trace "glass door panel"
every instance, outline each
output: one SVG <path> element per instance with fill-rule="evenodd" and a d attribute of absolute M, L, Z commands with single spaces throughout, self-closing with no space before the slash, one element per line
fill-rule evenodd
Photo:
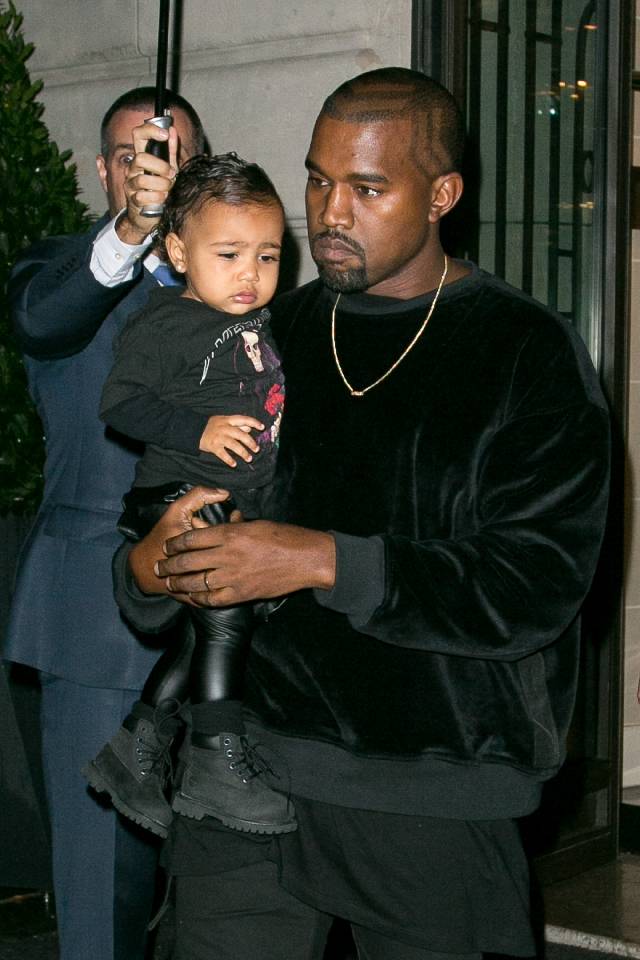
<path fill-rule="evenodd" d="M 480 171 L 476 227 L 468 238 L 469 255 L 485 267 L 564 315 L 579 328 L 597 364 L 599 314 L 594 309 L 593 233 L 594 211 L 594 154 L 597 148 L 595 118 L 596 67 L 602 29 L 597 20 L 595 0 L 551 0 L 542 3 L 529 0 L 472 0 L 468 5 L 468 66 L 467 111 L 470 139 Z"/>
<path fill-rule="evenodd" d="M 542 808 L 528 825 L 529 839 L 545 879 L 560 878 L 615 856 L 617 841 L 619 706 L 619 659 L 623 457 L 619 437 L 623 432 L 626 374 L 625 322 L 628 310 L 628 200 L 630 95 L 625 86 L 630 78 L 632 45 L 629 28 L 635 8 L 629 0 L 413 0 L 413 65 L 443 82 L 456 96 L 466 116 L 469 139 L 463 202 L 443 224 L 444 245 L 457 256 L 467 256 L 561 314 L 579 330 L 599 371 L 614 414 L 614 458 L 612 508 L 602 563 L 583 616 L 580 686 L 568 748 L 568 761 L 560 775 L 546 787 Z"/>

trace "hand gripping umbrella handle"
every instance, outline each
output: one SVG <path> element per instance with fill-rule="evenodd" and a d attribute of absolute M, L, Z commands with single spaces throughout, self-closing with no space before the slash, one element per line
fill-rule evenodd
<path fill-rule="evenodd" d="M 162 141 L 150 140 L 145 151 L 168 162 L 169 160 L 169 146 L 167 141 Z M 141 208 L 140 215 L 151 218 L 156 218 L 162 215 L 164 208 L 164 203 L 155 203 L 145 205 Z M 172 119 L 170 115 L 152 117 L 146 121 L 168 130 L 172 124 Z"/>

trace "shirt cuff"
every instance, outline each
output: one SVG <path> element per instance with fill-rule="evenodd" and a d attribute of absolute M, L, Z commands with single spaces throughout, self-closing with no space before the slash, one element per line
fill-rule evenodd
<path fill-rule="evenodd" d="M 139 588 L 130 569 L 128 561 L 133 544 L 126 540 L 118 549 L 113 557 L 112 568 L 115 600 L 125 618 L 139 631 L 151 634 L 160 633 L 172 626 L 184 610 L 184 606 L 172 598 L 165 595 L 154 595 L 144 594 Z"/>
<path fill-rule="evenodd" d="M 135 245 L 124 243 L 118 236 L 116 230 L 116 224 L 125 211 L 123 210 L 105 226 L 97 236 L 93 244 L 90 266 L 90 270 L 97 281 L 104 286 L 109 287 L 117 286 L 132 279 L 138 262 L 147 250 L 153 241 L 153 236 L 148 236 L 142 244 Z"/>
<path fill-rule="evenodd" d="M 336 546 L 336 577 L 334 587 L 330 590 L 315 589 L 313 593 L 316 600 L 320 605 L 347 615 L 355 628 L 369 621 L 384 599 L 385 581 L 385 550 L 383 537 L 362 538 L 332 531 Z"/>

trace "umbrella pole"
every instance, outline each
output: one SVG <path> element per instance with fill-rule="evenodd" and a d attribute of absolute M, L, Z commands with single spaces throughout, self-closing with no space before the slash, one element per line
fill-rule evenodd
<path fill-rule="evenodd" d="M 160 0 L 159 24 L 158 33 L 155 102 L 154 106 L 155 116 L 146 121 L 166 129 L 172 125 L 172 119 L 166 109 L 166 81 L 168 42 L 168 31 L 170 0 Z M 147 152 L 166 161 L 170 160 L 168 142 L 150 140 L 146 148 Z M 157 218 L 163 213 L 164 204 L 147 204 L 141 208 L 141 215 L 151 218 Z"/>

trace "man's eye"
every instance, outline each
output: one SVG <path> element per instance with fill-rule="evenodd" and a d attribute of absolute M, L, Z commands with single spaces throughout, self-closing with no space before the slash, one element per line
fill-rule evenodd
<path fill-rule="evenodd" d="M 374 198 L 380 195 L 381 191 L 365 185 L 357 186 L 357 191 L 363 196 L 367 198 Z"/>
<path fill-rule="evenodd" d="M 134 154 L 125 154 L 120 156 L 119 161 L 121 164 L 128 165 L 132 163 L 134 159 Z"/>
<path fill-rule="evenodd" d="M 328 181 L 322 178 L 314 176 L 309 175 L 308 180 L 309 185 L 315 188 L 322 188 L 328 186 Z"/>

